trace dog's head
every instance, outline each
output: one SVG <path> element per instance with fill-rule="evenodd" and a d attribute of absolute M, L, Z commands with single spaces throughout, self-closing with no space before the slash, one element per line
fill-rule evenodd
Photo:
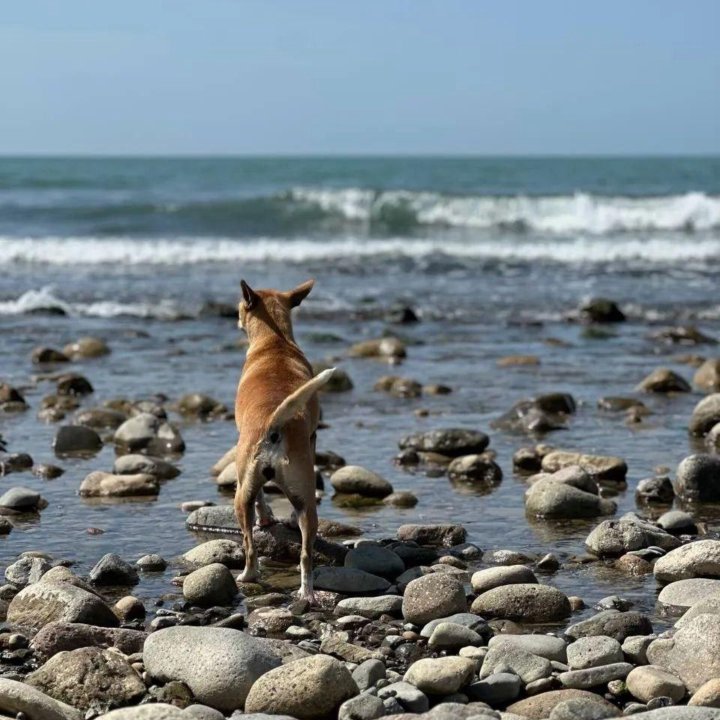
<path fill-rule="evenodd" d="M 291 310 L 300 305 L 313 288 L 314 280 L 309 280 L 293 289 L 285 292 L 270 289 L 254 290 L 243 280 L 241 279 L 242 299 L 238 306 L 239 316 L 238 325 L 246 331 L 250 337 L 253 328 L 263 325 L 277 332 L 279 331 L 292 339 L 292 331 Z"/>

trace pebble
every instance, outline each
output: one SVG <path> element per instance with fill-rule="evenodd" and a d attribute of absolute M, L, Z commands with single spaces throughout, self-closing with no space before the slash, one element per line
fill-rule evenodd
<path fill-rule="evenodd" d="M 331 484 L 337 493 L 348 494 L 357 494 L 367 497 L 383 498 L 390 495 L 393 491 L 392 485 L 385 479 L 373 472 L 359 466 L 347 465 L 335 471 L 330 478 Z"/>
<path fill-rule="evenodd" d="M 245 563 L 243 548 L 241 544 L 230 539 L 218 538 L 219 539 L 209 540 L 200 544 L 183 554 L 182 559 L 191 565 L 198 566 L 208 565 L 214 563 L 220 563 L 230 568 L 243 568 Z"/>
<path fill-rule="evenodd" d="M 133 585 L 139 583 L 139 577 L 134 567 L 118 555 L 113 553 L 108 553 L 102 557 L 89 573 L 89 578 L 92 583 L 96 585 Z"/>
<path fill-rule="evenodd" d="M 630 635 L 650 635 L 653 631 L 652 624 L 647 616 L 635 611 L 621 612 L 613 610 L 608 610 L 600 612 L 592 617 L 569 626 L 565 631 L 568 636 L 574 639 L 583 637 L 604 635 L 613 638 L 622 643 Z"/>
<path fill-rule="evenodd" d="M 148 554 L 140 557 L 136 562 L 137 567 L 144 571 L 164 571 L 167 567 L 167 561 L 161 556 L 157 554 Z"/>
<path fill-rule="evenodd" d="M 511 672 L 518 676 L 525 685 L 550 676 L 553 670 L 551 662 L 545 658 L 536 655 L 520 647 L 507 644 L 499 643 L 490 648 L 485 656 L 480 673 L 480 679 L 484 679 L 494 674 L 499 673 Z"/>
<path fill-rule="evenodd" d="M 629 692 L 641 702 L 648 703 L 654 699 L 662 697 L 669 697 L 673 703 L 677 703 L 686 695 L 686 688 L 682 681 L 676 676 L 660 667 L 652 665 L 647 665 L 633 669 L 626 678 L 626 685 Z"/>
<path fill-rule="evenodd" d="M 450 574 L 443 573 L 423 576 L 411 581 L 405 589 L 402 605 L 402 611 L 404 619 L 409 622 L 421 625 L 438 618 L 444 618 L 455 613 L 467 611 L 467 604 L 464 587 L 462 582 Z"/>
<path fill-rule="evenodd" d="M 571 670 L 580 670 L 609 664 L 622 662 L 624 658 L 620 643 L 613 638 L 602 636 L 586 636 L 575 641 L 567 647 L 568 664 Z"/>
<path fill-rule="evenodd" d="M 159 491 L 159 484 L 156 478 L 147 474 L 127 475 L 117 475 L 99 471 L 95 471 L 86 476 L 79 488 L 79 495 L 86 497 L 125 497 L 157 495 Z"/>
<path fill-rule="evenodd" d="M 372 620 L 380 618 L 383 615 L 390 615 L 396 617 L 400 617 L 402 613 L 402 597 L 394 595 L 383 595 L 374 597 L 352 597 L 341 600 L 336 607 L 336 614 L 344 613 L 357 614 Z"/>
<path fill-rule="evenodd" d="M 532 570 L 522 565 L 489 568 L 477 571 L 472 575 L 471 582 L 473 590 L 477 593 L 480 594 L 496 587 L 511 584 L 518 584 L 537 583 L 537 579 Z"/>
<path fill-rule="evenodd" d="M 419 660 L 412 664 L 403 679 L 416 687 L 425 694 L 432 695 L 448 695 L 456 692 L 469 683 L 475 673 L 475 665 L 472 660 L 460 657 L 444 657 L 442 658 L 427 658 Z"/>
<path fill-rule="evenodd" d="M 217 605 L 229 605 L 238 594 L 238 589 L 231 573 L 225 565 L 218 563 L 211 563 L 192 572 L 183 579 L 183 595 L 190 604 L 206 607 Z"/>

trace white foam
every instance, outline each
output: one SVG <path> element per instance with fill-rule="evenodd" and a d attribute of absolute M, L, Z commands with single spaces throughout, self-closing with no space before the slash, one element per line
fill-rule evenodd
<path fill-rule="evenodd" d="M 328 240 L 308 239 L 281 240 L 262 238 L 251 240 L 208 238 L 154 240 L 129 238 L 100 239 L 55 237 L 26 239 L 0 238 L 0 265 L 22 264 L 71 267 L 103 265 L 126 266 L 180 266 L 204 263 L 300 263 L 306 261 L 332 261 L 379 256 L 398 258 L 424 258 L 434 256 L 514 261 L 545 261 L 562 264 L 572 264 L 641 261 L 646 264 L 678 263 L 686 261 L 720 260 L 720 238 L 695 236 L 679 239 L 671 235 L 663 237 L 617 238 L 589 236 L 572 239 L 525 239 L 515 236 L 492 240 L 460 241 L 400 238 L 379 240 L 357 239 Z M 36 302 L 38 298 L 30 297 L 23 302 Z"/>
<path fill-rule="evenodd" d="M 305 188 L 296 188 L 291 193 L 291 199 L 316 205 L 325 212 L 334 213 L 353 221 L 369 221 L 381 215 L 386 208 L 403 207 L 413 213 L 419 224 L 482 228 L 517 226 L 549 234 L 584 233 L 601 235 L 615 232 L 707 230 L 720 227 L 720 197 L 697 192 L 663 197 L 607 197 L 578 193 L 568 196 L 546 197 L 513 196 L 509 197 L 478 196 L 456 197 L 430 193 L 399 191 L 378 192 L 356 188 L 333 190 Z"/>

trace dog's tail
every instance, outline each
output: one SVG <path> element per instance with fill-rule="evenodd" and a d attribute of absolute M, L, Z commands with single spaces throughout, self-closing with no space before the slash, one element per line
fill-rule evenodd
<path fill-rule="evenodd" d="M 279 430 L 290 420 L 302 410 L 314 394 L 322 387 L 328 383 L 334 372 L 335 368 L 331 368 L 323 371 L 304 384 L 284 400 L 273 413 L 268 426 L 271 432 L 274 430 Z"/>

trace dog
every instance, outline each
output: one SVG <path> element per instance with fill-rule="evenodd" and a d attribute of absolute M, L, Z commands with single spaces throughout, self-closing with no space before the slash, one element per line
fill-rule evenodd
<path fill-rule="evenodd" d="M 258 579 L 258 564 L 253 538 L 255 512 L 260 527 L 276 522 L 263 493 L 263 485 L 271 480 L 279 486 L 292 504 L 301 534 L 301 585 L 298 596 L 313 603 L 312 553 L 318 525 L 315 491 L 315 442 L 320 413 L 317 391 L 330 380 L 335 368 L 326 370 L 313 377 L 312 367 L 294 339 L 291 310 L 300 305 L 313 288 L 314 280 L 310 280 L 287 292 L 272 290 L 254 290 L 242 280 L 242 300 L 239 305 L 239 325 L 247 333 L 249 345 L 237 392 L 235 414 L 239 436 L 236 459 L 238 481 L 235 499 L 235 511 L 243 536 L 245 567 L 239 579 L 246 582 Z"/>

